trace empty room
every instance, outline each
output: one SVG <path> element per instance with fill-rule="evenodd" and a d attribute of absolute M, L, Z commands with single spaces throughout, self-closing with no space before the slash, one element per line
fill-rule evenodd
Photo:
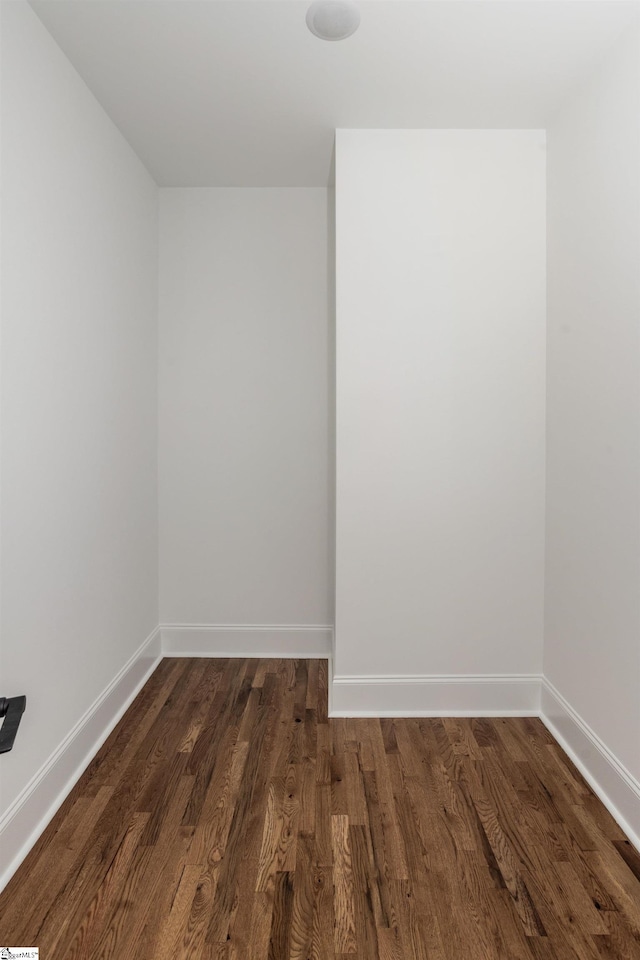
<path fill-rule="evenodd" d="M 0 0 L 1 58 L 0 143 L 0 957 L 84 960 L 640 960 L 640 2 L 619 0 Z"/>

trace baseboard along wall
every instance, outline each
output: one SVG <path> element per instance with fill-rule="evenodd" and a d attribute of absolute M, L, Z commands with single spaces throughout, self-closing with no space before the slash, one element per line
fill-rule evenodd
<path fill-rule="evenodd" d="M 439 675 L 399 676 L 334 676 L 331 683 L 331 716 L 339 717 L 482 716 L 538 716 L 540 708 L 540 675 L 466 675 L 444 676 Z"/>
<path fill-rule="evenodd" d="M 551 733 L 575 764 L 594 791 L 637 849 L 640 851 L 640 784 L 548 679 L 542 678 L 540 717 Z"/>
<path fill-rule="evenodd" d="M 204 624 L 160 624 L 163 656 L 294 658 L 327 658 L 331 655 L 333 642 L 333 627 L 329 625 L 226 625 Z"/>
<path fill-rule="evenodd" d="M 162 659 L 160 629 L 156 628 L 93 703 L 0 819 L 0 889 L 1 891 L 22 862 L 93 758 Z M 19 749 L 19 735 L 14 749 Z"/>

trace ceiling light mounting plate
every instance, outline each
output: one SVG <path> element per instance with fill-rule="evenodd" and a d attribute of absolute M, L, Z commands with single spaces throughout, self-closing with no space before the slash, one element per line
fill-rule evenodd
<path fill-rule="evenodd" d="M 353 34 L 357 29 L 360 23 L 360 13 L 356 3 L 351 0 L 314 0 L 308 9 L 306 17 L 306 22 L 309 29 L 316 37 L 329 41 L 336 41 L 345 39 Z"/>

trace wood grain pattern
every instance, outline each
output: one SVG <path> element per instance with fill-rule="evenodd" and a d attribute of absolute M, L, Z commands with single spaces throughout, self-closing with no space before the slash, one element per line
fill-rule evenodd
<path fill-rule="evenodd" d="M 0 898 L 0 942 L 40 946 L 41 956 L 65 960 L 163 960 L 176 957 L 192 960 L 623 960 L 640 960 L 640 856 L 541 723 L 534 719 L 327 719 L 327 661 L 164 659 L 76 786 Z"/>

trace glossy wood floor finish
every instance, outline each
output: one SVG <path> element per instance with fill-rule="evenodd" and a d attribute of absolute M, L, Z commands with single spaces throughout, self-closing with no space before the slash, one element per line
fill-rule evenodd
<path fill-rule="evenodd" d="M 39 945 L 42 960 L 167 960 L 171 958 L 230 960 L 523 960 L 640 958 L 640 858 L 540 721 L 528 719 L 327 720 L 327 662 L 318 661 L 164 659 L 0 899 L 0 944 Z"/>

